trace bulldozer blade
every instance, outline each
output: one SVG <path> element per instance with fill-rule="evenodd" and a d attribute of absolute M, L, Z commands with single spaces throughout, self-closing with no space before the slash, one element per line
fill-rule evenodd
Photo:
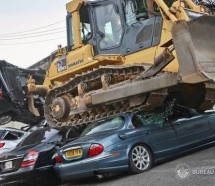
<path fill-rule="evenodd" d="M 204 82 L 210 80 L 215 81 L 215 16 L 202 16 L 192 20 L 188 22 L 184 21 L 184 20 L 176 22 L 173 26 L 172 31 L 172 35 L 174 44 L 176 51 L 177 56 L 179 63 L 179 73 L 181 77 L 182 82 L 187 83 L 197 83 Z"/>

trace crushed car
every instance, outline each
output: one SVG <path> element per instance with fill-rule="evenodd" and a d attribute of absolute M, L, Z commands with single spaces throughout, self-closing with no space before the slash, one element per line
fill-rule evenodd
<path fill-rule="evenodd" d="M 7 153 L 0 154 L 0 185 L 25 185 L 29 186 L 34 185 L 57 185 L 58 183 L 57 177 L 53 168 L 55 163 L 55 159 L 53 159 L 53 156 L 56 152 L 56 146 L 62 144 L 65 138 L 65 132 L 57 129 L 54 129 L 47 127 L 43 128 L 40 128 L 32 132 L 20 142 L 18 146 L 13 150 Z"/>
<path fill-rule="evenodd" d="M 28 108 L 28 101 L 29 97 L 27 96 L 25 92 L 27 80 L 29 76 L 33 76 L 38 83 L 42 83 L 44 79 L 45 75 L 45 71 L 41 70 L 33 70 L 20 68 L 5 61 L 0 60 L 0 126 L 8 123 L 11 121 L 17 121 L 33 125 L 36 124 L 43 119 L 43 104 L 40 96 L 34 97 L 35 104 L 39 111 L 41 116 L 36 116 L 31 113 Z"/>
<path fill-rule="evenodd" d="M 29 132 L 17 129 L 9 128 L 0 128 L 0 154 L 7 152 L 15 148 L 19 143 L 21 141 L 29 134 Z"/>
<path fill-rule="evenodd" d="M 71 142 L 60 148 L 55 156 L 56 161 L 55 170 L 61 182 L 66 182 L 70 180 L 83 178 L 93 176 L 101 177 L 106 174 L 127 171 L 134 173 L 141 173 L 150 169 L 157 162 L 162 160 L 205 145 L 215 142 L 215 112 L 205 113 L 199 113 L 192 109 L 190 109 L 177 105 L 170 111 L 157 111 L 152 113 L 140 112 L 123 114 L 108 118 L 88 125 L 82 133 L 81 137 Z"/>

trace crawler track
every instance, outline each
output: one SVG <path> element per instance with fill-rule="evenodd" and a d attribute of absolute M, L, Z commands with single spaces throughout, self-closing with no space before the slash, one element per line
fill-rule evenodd
<path fill-rule="evenodd" d="M 117 101 L 119 102 L 112 103 L 108 105 L 101 105 L 95 108 L 94 107 L 90 107 L 84 110 L 83 111 L 77 108 L 71 108 L 70 115 L 65 119 L 57 119 L 53 116 L 52 109 L 52 101 L 56 98 L 65 95 L 68 97 L 73 98 L 78 94 L 77 90 L 80 83 L 84 83 L 88 85 L 87 91 L 92 91 L 97 90 L 102 88 L 101 77 L 104 73 L 105 74 L 111 77 L 110 85 L 114 85 L 121 82 L 132 79 L 145 70 L 145 67 L 142 65 L 134 65 L 130 66 L 126 66 L 122 67 L 114 66 L 103 66 L 97 69 L 78 75 L 72 79 L 64 85 L 58 88 L 56 88 L 50 91 L 46 98 L 45 107 L 45 116 L 49 123 L 53 126 L 61 126 L 80 125 L 83 123 L 89 123 L 99 119 L 107 117 L 115 114 L 124 112 L 133 111 L 141 108 L 141 105 L 133 106 L 129 105 L 128 99 Z M 166 96 L 166 94 L 162 94 Z"/>
<path fill-rule="evenodd" d="M 102 66 L 98 68 L 76 76 L 68 82 L 61 87 L 52 89 L 47 96 L 44 109 L 45 111 L 45 116 L 47 120 L 50 125 L 55 127 L 70 126 L 76 126 L 84 124 L 88 124 L 102 118 L 104 118 L 121 113 L 125 112 L 129 112 L 137 110 L 143 110 L 147 111 L 152 110 L 157 107 L 163 106 L 167 97 L 177 100 L 177 96 L 173 97 L 169 96 L 175 90 L 167 89 L 163 89 L 158 91 L 154 91 L 140 95 L 135 102 L 135 104 L 131 104 L 131 100 L 136 98 L 126 98 L 112 102 L 94 106 L 89 105 L 89 106 L 82 108 L 77 101 L 79 96 L 78 89 L 78 85 L 81 83 L 87 85 L 84 93 L 99 91 L 104 89 L 101 80 L 101 76 L 105 74 L 109 77 L 109 86 L 119 86 L 124 83 L 132 80 L 144 71 L 149 67 L 142 65 L 133 65 L 131 66 Z M 214 83 L 202 83 L 202 86 L 195 88 L 191 94 L 201 95 L 201 99 L 202 99 L 200 103 L 195 103 L 190 107 L 205 110 L 213 107 L 215 96 L 215 87 Z M 57 98 L 62 96 L 66 96 L 72 104 L 70 104 L 70 112 L 66 118 L 56 119 L 53 113 L 53 100 Z M 183 86 L 180 91 L 184 92 L 178 96 L 180 98 L 182 94 L 186 95 L 186 90 Z"/>

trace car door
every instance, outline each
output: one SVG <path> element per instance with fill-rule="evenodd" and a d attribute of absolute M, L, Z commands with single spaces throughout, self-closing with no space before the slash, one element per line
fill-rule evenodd
<path fill-rule="evenodd" d="M 162 116 L 160 113 L 146 114 L 148 113 L 141 113 L 135 114 L 132 120 L 134 127 L 138 129 L 138 133 L 142 133 L 141 137 L 144 142 L 148 144 L 152 147 L 157 159 L 166 157 L 176 153 L 178 144 L 177 143 L 177 138 L 176 133 L 170 122 L 166 121 Z"/>
<path fill-rule="evenodd" d="M 176 119 L 172 120 L 172 124 L 174 127 L 177 134 L 177 139 L 181 149 L 186 150 L 187 150 L 188 147 L 192 148 L 196 146 L 204 144 L 206 140 L 210 138 L 210 130 L 209 125 L 207 120 L 204 116 L 194 112 L 193 110 L 185 109 L 186 108 L 177 110 L 177 114 Z"/>

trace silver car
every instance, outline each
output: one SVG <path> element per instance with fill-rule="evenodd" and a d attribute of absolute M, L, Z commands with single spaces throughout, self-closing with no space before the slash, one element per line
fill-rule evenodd
<path fill-rule="evenodd" d="M 30 133 L 28 132 L 17 129 L 9 128 L 0 128 L 0 154 L 5 153 L 3 152 L 7 152 L 15 148 L 19 143 L 21 141 Z"/>

